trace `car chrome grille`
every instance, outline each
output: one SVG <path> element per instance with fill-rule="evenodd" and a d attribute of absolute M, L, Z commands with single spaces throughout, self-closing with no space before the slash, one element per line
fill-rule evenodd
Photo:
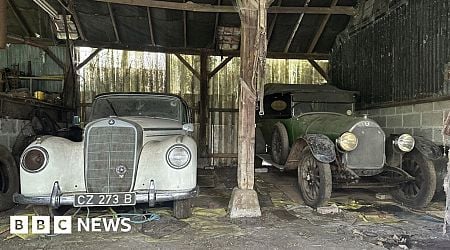
<path fill-rule="evenodd" d="M 358 145 L 356 149 L 350 152 L 346 153 L 346 157 L 347 166 L 352 169 L 379 169 L 383 167 L 385 162 L 385 136 L 383 132 L 380 127 L 376 126 L 370 126 L 373 124 L 371 122 L 369 126 L 363 124 L 366 122 L 361 123 L 356 126 L 350 131 L 355 134 L 358 139 Z"/>
<path fill-rule="evenodd" d="M 113 126 L 103 127 L 97 127 L 93 126 L 88 131 L 86 149 L 86 178 L 87 192 L 97 193 L 120 192 L 126 192 L 131 190 L 133 181 L 133 175 L 136 164 L 135 160 L 136 156 L 136 130 L 132 127 L 119 127 Z M 118 170 L 118 166 L 125 166 L 126 169 L 123 175 L 123 168 Z"/>

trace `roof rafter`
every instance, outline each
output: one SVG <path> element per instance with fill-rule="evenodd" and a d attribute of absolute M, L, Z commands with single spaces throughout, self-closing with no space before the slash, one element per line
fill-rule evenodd
<path fill-rule="evenodd" d="M 33 35 L 29 27 L 21 14 L 18 10 L 13 1 L 9 0 L 7 1 L 12 11 L 12 12 L 19 23 L 20 26 L 24 32 L 27 36 L 32 37 Z"/>
<path fill-rule="evenodd" d="M 313 38 L 308 49 L 307 53 L 312 53 L 314 50 L 328 22 L 331 16 L 332 15 L 328 14 L 324 16 L 318 30 L 317 31 Z M 309 59 L 311 60 L 308 60 L 310 63 L 325 79 L 328 83 L 330 81 L 328 73 L 314 60 Z M 332 0 L 331 4 L 331 8 L 337 5 L 338 0 Z"/>
<path fill-rule="evenodd" d="M 68 8 L 70 10 L 69 12 L 71 13 L 78 31 L 79 34 L 82 40 L 87 40 L 82 29 L 77 12 L 75 9 L 74 1 L 72 0 L 70 0 Z"/>
<path fill-rule="evenodd" d="M 186 11 L 183 11 L 183 29 L 184 43 L 184 47 L 187 47 L 187 15 Z M 186 2 L 186 0 L 183 1 Z"/>
<path fill-rule="evenodd" d="M 288 52 L 294 38 L 297 33 L 298 30 L 305 14 L 306 13 L 301 13 L 298 18 L 293 30 L 285 46 L 284 51 L 286 53 Z M 304 7 L 308 7 L 310 0 L 306 0 Z"/>
<path fill-rule="evenodd" d="M 183 3 L 177 2 L 172 2 L 157 0 L 95 0 L 101 2 L 130 5 L 165 9 L 180 10 L 196 12 L 225 13 L 236 13 L 239 11 L 233 6 L 217 5 L 205 4 L 201 4 L 190 2 Z M 335 14 L 348 15 L 353 16 L 357 14 L 355 8 L 347 6 L 323 7 L 278 7 L 274 6 L 268 8 L 268 13 L 299 14 L 297 13 L 314 14 Z"/>
<path fill-rule="evenodd" d="M 213 38 L 212 47 L 215 47 L 216 46 L 217 32 L 218 27 L 220 18 L 220 13 L 216 13 L 214 27 L 214 31 Z M 221 0 L 218 0 L 217 5 L 220 6 L 221 4 Z"/>
<path fill-rule="evenodd" d="M 269 45 L 271 41 L 271 39 L 276 22 L 278 18 L 278 13 L 275 13 L 271 23 L 270 24 L 267 32 L 268 34 L 267 40 L 267 44 Z M 280 7 L 282 3 L 282 0 L 279 0 L 277 6 Z"/>
<path fill-rule="evenodd" d="M 147 12 L 148 26 L 149 26 L 150 40 L 152 45 L 155 45 L 155 41 L 154 36 L 152 20 L 151 15 L 150 7 L 148 7 L 146 8 Z"/>
<path fill-rule="evenodd" d="M 111 3 L 107 3 L 109 13 L 111 21 L 114 31 L 116 39 L 116 42 L 119 43 L 120 43 L 120 39 L 115 18 L 111 5 Z"/>
<path fill-rule="evenodd" d="M 331 16 L 332 15 L 328 14 L 324 16 L 318 30 L 317 31 L 308 49 L 308 53 L 309 53 L 313 52 L 318 42 L 318 41 L 322 34 Z M 331 7 L 333 7 L 337 5 L 338 0 L 332 0 Z"/>

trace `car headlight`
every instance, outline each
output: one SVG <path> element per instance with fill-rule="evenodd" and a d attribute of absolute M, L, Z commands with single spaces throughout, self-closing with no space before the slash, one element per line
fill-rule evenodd
<path fill-rule="evenodd" d="M 352 151 L 356 148 L 358 144 L 358 140 L 356 136 L 353 133 L 349 132 L 345 132 L 339 137 L 337 141 L 340 148 L 345 151 Z"/>
<path fill-rule="evenodd" d="M 394 142 L 398 147 L 401 151 L 406 152 L 411 152 L 414 148 L 415 144 L 415 140 L 412 135 L 407 134 L 403 134 L 399 136 Z"/>
<path fill-rule="evenodd" d="M 182 145 L 176 145 L 172 147 L 167 151 L 166 159 L 168 163 L 172 168 L 179 169 L 186 167 L 190 162 L 191 160 L 191 153 L 188 148 Z"/>
<path fill-rule="evenodd" d="M 48 161 L 48 153 L 44 148 L 40 147 L 31 147 L 27 149 L 26 149 L 22 155 L 21 158 L 21 167 L 25 170 L 29 172 L 36 172 L 40 171 L 47 165 Z"/>

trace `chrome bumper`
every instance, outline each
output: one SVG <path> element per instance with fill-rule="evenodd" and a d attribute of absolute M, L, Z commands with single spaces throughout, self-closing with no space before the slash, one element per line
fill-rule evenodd
<path fill-rule="evenodd" d="M 73 206 L 75 197 L 76 194 L 82 194 L 80 193 L 70 193 L 66 194 L 62 193 L 58 182 L 55 182 L 52 189 L 51 195 L 46 195 L 28 196 L 17 193 L 13 194 L 13 199 L 15 203 L 24 204 L 43 205 L 50 206 L 54 208 L 58 208 L 62 205 L 69 205 Z M 149 190 L 145 192 L 140 191 L 136 191 L 136 203 L 147 203 L 150 207 L 154 206 L 156 202 L 160 202 L 186 199 L 193 198 L 197 197 L 199 190 L 198 186 L 192 190 L 188 191 L 157 191 L 153 181 L 151 181 Z"/>

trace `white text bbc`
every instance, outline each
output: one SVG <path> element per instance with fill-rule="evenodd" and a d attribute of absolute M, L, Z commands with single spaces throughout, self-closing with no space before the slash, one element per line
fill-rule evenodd
<path fill-rule="evenodd" d="M 10 216 L 10 234 L 29 234 L 29 223 L 31 222 L 31 234 L 50 234 L 52 226 L 54 234 L 72 234 L 72 216 L 54 216 L 52 221 L 50 216 L 31 216 L 31 220 L 29 220 L 30 216 Z M 127 232 L 131 231 L 130 218 L 77 218 L 76 230 L 80 232 L 84 231 L 89 232 Z"/>

